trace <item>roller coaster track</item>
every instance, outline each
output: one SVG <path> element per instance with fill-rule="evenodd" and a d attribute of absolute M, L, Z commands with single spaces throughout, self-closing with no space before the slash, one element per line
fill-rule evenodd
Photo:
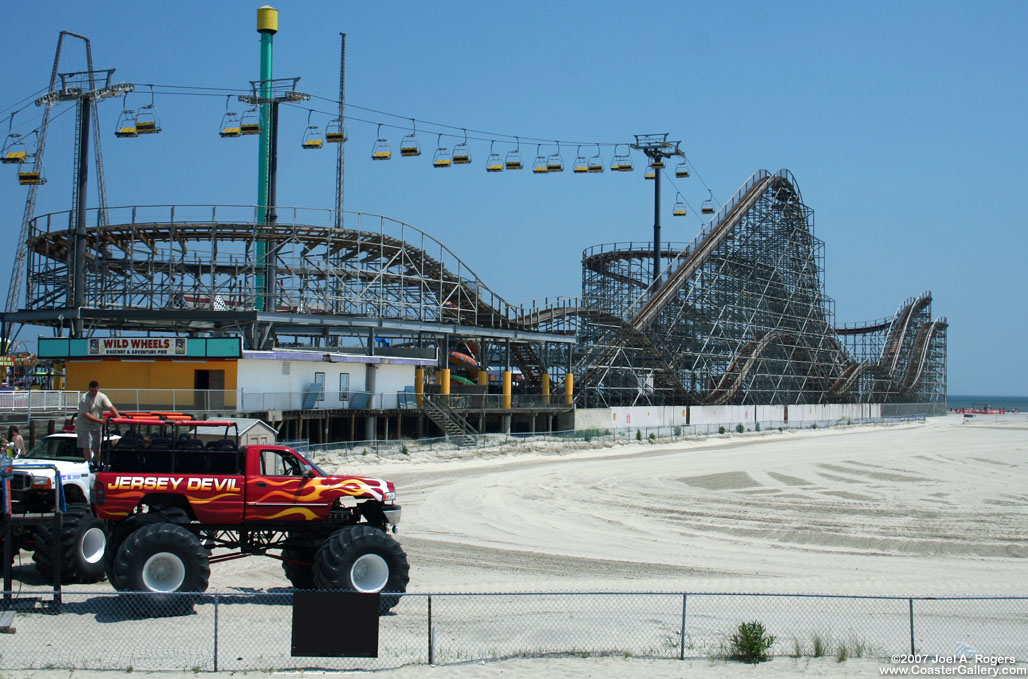
<path fill-rule="evenodd" d="M 940 329 L 946 327 L 945 319 L 922 324 L 912 348 L 911 360 L 902 384 L 895 379 L 895 371 L 900 351 L 914 315 L 931 303 L 931 295 L 926 295 L 906 300 L 897 312 L 892 323 L 867 326 L 861 331 L 891 329 L 885 347 L 879 360 L 875 362 L 845 362 L 843 372 L 828 389 L 833 396 L 840 396 L 850 390 L 864 372 L 876 368 L 888 376 L 892 385 L 905 395 L 910 393 L 922 376 L 930 341 Z M 736 393 L 761 354 L 776 340 L 782 342 L 790 339 L 799 344 L 799 338 L 773 331 L 750 341 L 736 356 L 716 386 L 704 401 L 705 405 L 721 405 Z M 836 344 L 832 353 L 841 358 L 845 356 L 845 352 Z"/>
<path fill-rule="evenodd" d="M 761 358 L 771 346 L 784 346 L 793 358 L 806 356 L 808 371 L 819 366 L 831 374 L 808 374 L 800 377 L 822 383 L 820 390 L 838 398 L 852 389 L 869 369 L 888 379 L 891 388 L 910 394 L 923 372 L 931 339 L 945 323 L 929 324 L 922 328 L 910 351 L 904 355 L 915 319 L 932 301 L 929 293 L 904 301 L 889 323 L 879 322 L 861 327 L 829 331 L 823 339 L 829 344 L 816 351 L 806 345 L 810 340 L 779 330 L 771 330 L 754 337 L 738 350 L 729 365 L 702 401 L 714 405 L 726 403 L 737 393 Z M 682 304 L 680 291 L 713 256 L 744 218 L 769 191 L 776 191 L 775 200 L 798 198 L 798 192 L 787 170 L 772 174 L 760 171 L 754 174 L 693 241 L 679 252 L 661 277 L 648 286 L 624 314 L 625 320 L 619 324 L 606 322 L 608 329 L 575 367 L 583 385 L 598 383 L 597 378 L 620 348 L 648 335 L 647 329 L 668 304 Z M 876 361 L 853 361 L 839 342 L 838 336 L 885 331 L 887 340 L 881 354 Z M 633 256 L 637 253 L 609 251 L 583 259 L 583 265 L 602 275 L 612 276 L 608 262 Z M 663 380 L 676 387 L 676 391 L 685 392 L 668 360 L 661 361 Z M 909 361 L 907 373 L 900 382 L 896 374 L 901 360 L 907 356 Z M 818 353 L 821 361 L 813 360 Z"/>
<path fill-rule="evenodd" d="M 630 319 L 621 323 L 622 328 L 630 329 L 633 336 L 646 337 L 644 330 L 661 310 L 671 301 L 693 273 L 724 240 L 741 218 L 772 185 L 781 182 L 794 191 L 782 171 L 773 175 L 763 170 L 755 173 L 727 204 L 723 206 L 696 238 L 674 257 L 671 264 L 660 277 L 652 283 L 624 315 Z M 624 342 L 618 342 L 618 333 L 611 329 L 579 362 L 575 372 L 583 372 L 583 383 L 590 384 Z M 663 360 L 662 376 L 675 392 L 685 394 L 686 390 L 667 361 Z"/>
<path fill-rule="evenodd" d="M 922 377 L 927 360 L 930 343 L 934 336 L 942 329 L 946 327 L 945 318 L 923 324 L 915 340 L 913 355 L 918 357 L 917 361 L 912 360 L 908 368 L 906 375 L 899 392 L 906 395 L 911 393 Z"/>

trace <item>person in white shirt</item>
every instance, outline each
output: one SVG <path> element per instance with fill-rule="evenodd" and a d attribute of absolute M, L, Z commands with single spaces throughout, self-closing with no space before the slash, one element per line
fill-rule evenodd
<path fill-rule="evenodd" d="M 86 462 L 93 464 L 93 456 L 99 457 L 102 433 L 103 412 L 109 409 L 116 417 L 120 417 L 120 413 L 106 395 L 98 391 L 98 382 L 94 380 L 89 383 L 88 391 L 80 397 L 75 427 L 77 436 L 77 446 L 81 451 Z"/>

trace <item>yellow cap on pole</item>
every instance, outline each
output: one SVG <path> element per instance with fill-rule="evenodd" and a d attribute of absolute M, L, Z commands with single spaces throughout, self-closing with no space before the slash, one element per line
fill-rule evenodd
<path fill-rule="evenodd" d="M 269 5 L 265 5 L 257 9 L 257 31 L 260 33 L 277 33 L 278 29 L 278 11 Z"/>

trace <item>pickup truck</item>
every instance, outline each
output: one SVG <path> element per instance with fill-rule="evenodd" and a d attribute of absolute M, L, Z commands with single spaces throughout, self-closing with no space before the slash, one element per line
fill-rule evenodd
<path fill-rule="evenodd" d="M 122 429 L 119 441 L 103 451 L 91 492 L 96 516 L 106 521 L 109 531 L 104 561 L 108 579 L 117 590 L 150 593 L 133 599 L 154 614 L 175 614 L 191 609 L 195 599 L 175 593 L 200 593 L 207 589 L 211 563 L 254 554 L 281 559 L 286 577 L 298 589 L 336 589 L 368 593 L 382 592 L 380 600 L 383 613 L 396 605 L 409 580 L 409 566 L 403 549 L 388 532 L 395 532 L 401 513 L 392 482 L 346 475 L 329 475 L 298 452 L 279 445 L 238 445 L 232 421 L 167 420 L 153 417 L 126 417 L 106 419 L 106 427 Z"/>
<path fill-rule="evenodd" d="M 102 559 L 105 550 L 106 530 L 104 523 L 93 515 L 89 498 L 92 475 L 78 448 L 75 432 L 60 432 L 44 437 L 24 455 L 11 461 L 10 482 L 13 509 L 22 514 L 42 514 L 54 512 L 57 506 L 56 481 L 59 472 L 65 502 L 59 536 L 61 555 L 61 582 L 66 583 L 93 583 L 103 579 L 105 574 Z M 22 524 L 15 528 L 13 550 L 33 551 L 33 560 L 39 572 L 48 581 L 54 581 L 53 564 L 54 560 L 53 527 L 49 521 L 41 521 L 36 525 Z M 111 442 L 116 442 L 118 437 L 114 436 Z"/>

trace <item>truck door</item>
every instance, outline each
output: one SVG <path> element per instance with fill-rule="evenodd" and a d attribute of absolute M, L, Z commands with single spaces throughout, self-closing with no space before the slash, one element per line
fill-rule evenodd
<path fill-rule="evenodd" d="M 303 462 L 288 450 L 263 449 L 259 451 L 259 465 L 258 474 L 247 477 L 246 506 L 247 518 L 253 520 L 284 521 L 301 521 L 318 519 L 325 516 L 329 508 L 324 501 L 320 502 L 313 495 L 316 490 L 312 484 L 312 480 L 304 478 Z"/>

